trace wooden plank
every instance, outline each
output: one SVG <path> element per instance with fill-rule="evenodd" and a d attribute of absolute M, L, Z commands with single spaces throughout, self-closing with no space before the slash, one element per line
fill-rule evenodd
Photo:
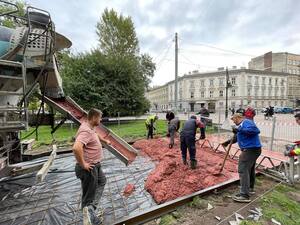
<path fill-rule="evenodd" d="M 55 145 L 53 145 L 53 149 L 51 154 L 48 159 L 47 162 L 45 162 L 43 166 L 38 172 L 36 176 L 36 179 L 37 183 L 42 182 L 44 179 L 49 170 L 49 169 L 53 162 L 56 156 L 57 148 L 57 146 Z"/>

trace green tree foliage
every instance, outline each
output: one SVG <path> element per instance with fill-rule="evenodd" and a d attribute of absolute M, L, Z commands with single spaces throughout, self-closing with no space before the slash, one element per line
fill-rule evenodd
<path fill-rule="evenodd" d="M 8 2 L 12 2 L 10 3 L 16 4 L 19 10 L 15 13 L 13 15 L 19 16 L 21 17 L 25 15 L 26 7 L 26 5 L 24 1 L 22 0 L 15 1 L 11 0 L 5 0 Z M 12 28 L 16 27 L 17 22 L 14 18 L 9 16 L 4 16 L 6 17 L 0 17 L 0 25 L 3 26 L 7 27 Z M 15 6 L 8 4 L 0 3 L 0 14 L 10 12 L 16 11 L 17 9 Z"/>
<path fill-rule="evenodd" d="M 117 115 L 118 111 L 122 115 L 137 115 L 143 113 L 149 109 L 149 103 L 145 96 L 145 91 L 149 84 L 155 70 L 155 66 L 151 57 L 147 54 L 139 54 L 138 40 L 135 32 L 134 25 L 130 17 L 124 17 L 118 14 L 113 10 L 106 9 L 103 14 L 99 23 L 97 23 L 97 32 L 99 39 L 99 48 L 88 53 L 80 54 L 76 56 L 67 52 L 61 53 L 59 57 L 62 62 L 62 72 L 65 92 L 69 95 L 81 105 L 85 108 L 96 107 L 102 110 L 108 115 L 112 116 Z"/>
<path fill-rule="evenodd" d="M 111 10 L 105 9 L 100 21 L 96 24 L 96 32 L 98 36 L 101 51 L 106 55 L 110 56 L 114 55 L 114 56 L 118 55 L 125 56 L 123 55 L 136 56 L 139 54 L 138 39 L 137 39 L 135 30 L 134 25 L 130 17 L 125 17 L 122 15 L 118 15 L 117 12 L 112 9 Z"/>

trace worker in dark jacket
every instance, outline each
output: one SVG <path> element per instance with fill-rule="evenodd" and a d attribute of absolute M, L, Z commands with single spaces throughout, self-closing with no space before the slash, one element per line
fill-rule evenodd
<path fill-rule="evenodd" d="M 153 138 L 153 131 L 156 129 L 154 125 L 157 120 L 158 120 L 158 116 L 154 115 L 152 115 L 148 117 L 145 122 L 146 128 L 148 132 L 147 133 L 147 139 L 151 138 L 152 140 Z"/>
<path fill-rule="evenodd" d="M 175 118 L 175 116 L 174 112 L 173 112 L 170 110 L 168 110 L 166 114 L 167 126 L 167 137 L 170 137 L 169 128 L 170 121 Z"/>
<path fill-rule="evenodd" d="M 205 106 L 202 102 L 201 107 L 201 108 L 199 112 L 200 116 L 200 120 L 203 124 L 204 126 L 200 128 L 200 139 L 205 139 L 206 137 L 205 133 L 205 129 L 207 122 L 207 120 L 209 116 L 209 112 L 207 108 L 205 108 Z"/>
<path fill-rule="evenodd" d="M 168 131 L 170 138 L 170 142 L 169 147 L 170 149 L 173 148 L 174 144 L 174 140 L 176 132 L 178 132 L 178 131 L 180 127 L 180 121 L 178 117 L 173 118 L 169 123 L 168 126 Z"/>
<path fill-rule="evenodd" d="M 255 174 L 255 167 L 257 158 L 261 155 L 261 143 L 259 137 L 260 130 L 257 127 L 253 120 L 246 119 L 240 114 L 234 114 L 231 118 L 236 125 L 235 130 L 237 133 L 237 141 L 239 146 L 241 150 L 241 153 L 239 157 L 238 170 L 239 175 L 240 179 L 240 184 L 241 186 L 240 191 L 237 195 L 233 196 L 233 200 L 240 202 L 250 202 L 250 194 L 254 194 Z"/>
<path fill-rule="evenodd" d="M 180 133 L 180 144 L 183 162 L 186 166 L 187 164 L 187 149 L 189 150 L 190 162 L 191 169 L 196 169 L 197 164 L 196 155 L 195 137 L 197 129 L 203 127 L 204 125 L 203 123 L 199 121 L 195 115 L 192 115 L 189 120 L 186 121 L 183 128 Z"/>

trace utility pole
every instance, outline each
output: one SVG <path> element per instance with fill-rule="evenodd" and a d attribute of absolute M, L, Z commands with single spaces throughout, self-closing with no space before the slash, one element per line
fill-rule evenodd
<path fill-rule="evenodd" d="M 177 106 L 178 90 L 178 35 L 176 31 L 175 36 L 175 93 L 174 91 L 175 97 L 175 113 L 177 113 Z"/>
<path fill-rule="evenodd" d="M 228 117 L 228 94 L 229 82 L 229 78 L 228 69 L 226 66 L 226 79 L 225 94 L 225 119 L 229 118 Z"/>

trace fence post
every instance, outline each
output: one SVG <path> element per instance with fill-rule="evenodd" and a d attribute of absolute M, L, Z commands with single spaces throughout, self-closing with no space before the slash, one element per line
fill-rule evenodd
<path fill-rule="evenodd" d="M 274 140 L 275 130 L 276 118 L 274 115 L 272 122 L 272 132 L 271 136 L 270 149 L 272 152 L 273 148 L 273 144 Z"/>
<path fill-rule="evenodd" d="M 220 139 L 220 133 L 221 119 L 221 108 L 219 108 L 218 111 L 218 136 Z"/>
<path fill-rule="evenodd" d="M 117 113 L 118 117 L 118 129 L 120 133 L 120 113 L 119 112 Z"/>
<path fill-rule="evenodd" d="M 289 180 L 291 184 L 294 184 L 294 167 L 295 161 L 293 155 L 292 157 L 288 157 L 290 158 L 289 165 Z"/>

